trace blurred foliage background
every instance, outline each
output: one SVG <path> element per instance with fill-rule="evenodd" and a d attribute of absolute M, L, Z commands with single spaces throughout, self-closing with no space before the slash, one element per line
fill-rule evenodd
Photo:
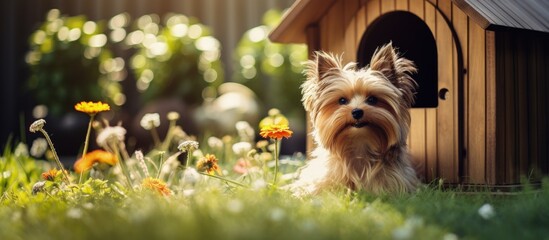
<path fill-rule="evenodd" d="M 25 130 L 27 125 L 37 118 L 58 117 L 62 122 L 53 127 L 63 128 L 59 131 L 51 130 L 55 141 L 62 145 L 77 141 L 66 139 L 65 134 L 76 135 L 76 139 L 83 138 L 83 131 L 74 131 L 85 124 L 86 116 L 66 117 L 75 114 L 73 108 L 76 102 L 86 100 L 109 102 L 116 110 L 101 116 L 114 123 L 120 121 L 137 138 L 148 133 L 139 127 L 140 117 L 151 112 L 158 112 L 162 115 L 170 111 L 181 112 L 180 124 L 191 134 L 199 133 L 218 136 L 235 133 L 235 121 L 246 120 L 255 127 L 271 108 L 277 108 L 290 119 L 290 125 L 296 133 L 290 144 L 293 151 L 305 151 L 305 115 L 300 102 L 300 85 L 303 79 L 301 64 L 307 57 L 306 47 L 302 45 L 283 45 L 271 43 L 267 38 L 268 33 L 280 20 L 282 13 L 278 9 L 289 6 L 293 1 L 259 1 L 231 0 L 226 2 L 185 0 L 178 4 L 168 1 L 156 3 L 135 3 L 140 6 L 151 5 L 155 8 L 131 8 L 134 2 L 128 1 L 112 4 L 101 1 L 97 3 L 64 2 L 42 2 L 36 6 L 37 11 L 60 4 L 61 8 L 50 8 L 31 24 L 36 17 L 25 18 L 8 13 L 6 9 L 27 9 L 26 4 L 10 0 L 2 3 L 9 21 L 1 26 L 35 26 L 31 29 L 26 27 L 27 34 L 17 33 L 26 37 L 23 74 L 14 73 L 11 62 L 2 66 L 4 76 L 8 76 L 8 83 L 13 83 L 11 79 L 17 77 L 17 84 L 8 89 L 19 86 L 25 98 L 14 95 L 13 91 L 3 90 L 3 103 L 12 118 L 1 120 L 12 126 L 2 130 L 2 147 L 7 141 L 8 135 L 15 135 L 14 140 L 31 141 Z M 129 139 L 129 147 L 146 147 L 151 143 Z M 161 124 L 160 135 L 164 134 L 167 124 Z M 27 23 L 11 21 L 19 18 L 26 19 Z M 180 12 L 195 12 L 200 18 Z M 9 51 L 3 62 L 11 56 Z M 73 153 L 79 152 L 71 145 Z"/>

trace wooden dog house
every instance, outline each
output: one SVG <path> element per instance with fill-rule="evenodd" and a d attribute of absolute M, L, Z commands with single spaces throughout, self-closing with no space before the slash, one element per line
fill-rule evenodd
<path fill-rule="evenodd" d="M 319 50 L 342 54 L 345 61 L 357 61 L 360 66 L 367 65 L 374 50 L 379 46 L 390 41 L 399 49 L 403 56 L 414 61 L 420 70 L 414 77 L 419 84 L 416 105 L 411 110 L 412 122 L 409 143 L 410 150 L 426 182 L 441 178 L 447 183 L 498 186 L 510 186 L 521 183 L 523 177 L 536 182 L 549 171 L 549 2 L 542 0 L 508 1 L 461 0 L 296 0 L 279 25 L 270 34 L 271 41 L 285 43 L 307 43 L 310 53 Z"/>

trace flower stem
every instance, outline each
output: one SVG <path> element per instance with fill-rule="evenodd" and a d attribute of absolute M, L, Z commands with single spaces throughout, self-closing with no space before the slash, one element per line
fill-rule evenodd
<path fill-rule="evenodd" d="M 90 136 L 92 123 L 94 119 L 95 115 L 96 114 L 90 114 L 90 122 L 89 120 L 87 131 L 84 145 L 83 149 L 82 158 L 84 159 L 86 155 L 88 149 L 89 143 L 89 138 Z M 83 175 L 83 171 L 79 176 L 79 179 L 78 183 L 80 183 Z"/>
<path fill-rule="evenodd" d="M 247 186 L 241 183 L 228 179 L 218 176 L 205 173 L 201 172 L 198 172 L 199 174 L 214 178 L 230 183 L 237 185 L 241 187 L 243 187 L 247 188 Z"/>
<path fill-rule="evenodd" d="M 62 172 L 64 177 L 67 184 L 70 184 L 70 180 L 58 156 L 51 140 L 48 134 L 44 129 L 40 129 L 40 131 L 45 137 L 51 149 L 55 160 L 57 165 Z"/>
<path fill-rule="evenodd" d="M 89 138 L 90 136 L 92 123 L 94 119 L 95 115 L 96 114 L 90 114 L 90 119 L 87 130 L 84 146 L 82 156 L 83 158 L 86 154 L 88 149 L 89 143 Z"/>
<path fill-rule="evenodd" d="M 188 150 L 187 153 L 187 158 L 185 164 L 185 169 L 186 169 L 188 168 L 191 161 L 191 158 L 192 154 L 190 150 Z"/>
<path fill-rule="evenodd" d="M 278 172 L 279 159 L 278 146 L 278 140 L 277 138 L 273 139 L 275 140 L 274 147 L 275 147 L 274 151 L 275 163 L 274 176 L 273 185 L 276 185 Z"/>
<path fill-rule="evenodd" d="M 161 143 L 158 132 L 156 128 L 157 127 L 155 127 L 151 128 L 151 134 L 153 139 L 154 145 L 158 147 L 159 145 L 160 147 Z"/>

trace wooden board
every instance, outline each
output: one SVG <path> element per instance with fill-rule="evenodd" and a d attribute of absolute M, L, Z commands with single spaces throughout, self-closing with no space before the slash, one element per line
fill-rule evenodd
<path fill-rule="evenodd" d="M 438 159 L 437 150 L 437 128 L 432 126 L 437 126 L 437 109 L 429 108 L 424 111 L 426 111 L 425 121 L 426 131 L 425 135 L 426 153 L 426 178 L 428 181 L 433 180 L 439 175 Z M 434 37 L 437 37 L 435 18 L 436 12 L 433 6 L 429 4 L 424 4 L 425 17 L 425 21 L 433 33 Z M 437 46 L 438 50 L 441 48 Z"/>
<path fill-rule="evenodd" d="M 485 31 L 479 26 L 472 23 L 469 27 L 469 55 L 469 70 L 468 103 L 467 107 L 469 112 L 468 117 L 468 142 L 467 153 L 468 165 L 467 172 L 469 180 L 468 182 L 481 184 L 485 182 L 485 159 L 486 137 L 486 90 L 485 67 Z"/>

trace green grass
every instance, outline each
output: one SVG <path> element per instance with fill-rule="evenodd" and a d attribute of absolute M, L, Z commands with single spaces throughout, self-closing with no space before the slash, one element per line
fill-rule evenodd
<path fill-rule="evenodd" d="M 319 195 L 299 198 L 282 189 L 292 179 L 287 177 L 304 163 L 302 155 L 280 161 L 280 179 L 273 185 L 274 162 L 272 151 L 264 142 L 245 154 L 231 152 L 232 146 L 242 140 L 235 138 L 224 138 L 222 147 L 209 146 L 203 143 L 193 154 L 182 154 L 170 141 L 164 140 L 170 147 L 161 152 L 154 150 L 145 155 L 145 160 L 139 161 L 136 154 L 126 157 L 122 164 L 112 167 L 102 164 L 94 164 L 93 171 L 80 175 L 70 171 L 71 184 L 66 184 L 60 173 L 47 181 L 41 178 L 41 173 L 52 168 L 52 164 L 28 156 L 28 152 L 20 145 L 12 152 L 8 146 L 0 159 L 0 240 L 55 239 L 277 239 L 528 239 L 549 239 L 549 178 L 543 181 L 540 188 L 527 187 L 520 191 L 505 195 L 482 190 L 471 192 L 441 188 L 442 184 L 424 185 L 411 194 L 376 196 L 363 192 L 325 192 Z M 184 161 L 190 160 L 189 168 L 199 167 L 195 163 L 207 153 L 220 156 L 219 164 L 224 173 L 215 177 L 200 175 L 190 182 L 184 172 Z M 151 175 L 171 190 L 170 196 L 163 196 L 157 192 L 148 190 L 142 181 Z M 238 160 L 249 161 L 248 173 L 243 175 L 230 171 Z M 483 216 L 479 210 L 487 207 L 493 209 Z M 122 146 L 113 152 L 125 151 Z M 37 189 L 37 182 L 44 185 Z"/>
<path fill-rule="evenodd" d="M 206 178 L 196 185 L 192 193 L 180 192 L 168 197 L 145 191 L 112 191 L 113 185 L 104 182 L 91 184 L 88 190 L 73 190 L 71 194 L 43 194 L 32 195 L 29 186 L 3 192 L 0 209 L 0 239 L 453 239 L 457 237 L 463 239 L 549 239 L 549 192 L 547 187 L 537 190 L 528 190 L 512 195 L 502 196 L 482 192 L 471 194 L 439 189 L 428 185 L 413 194 L 398 196 L 372 196 L 365 193 L 327 193 L 302 199 L 295 198 L 285 191 L 268 187 L 254 190 L 228 187 L 215 178 Z M 493 205 L 495 215 L 485 220 L 478 213 L 479 208 L 486 203 Z"/>

